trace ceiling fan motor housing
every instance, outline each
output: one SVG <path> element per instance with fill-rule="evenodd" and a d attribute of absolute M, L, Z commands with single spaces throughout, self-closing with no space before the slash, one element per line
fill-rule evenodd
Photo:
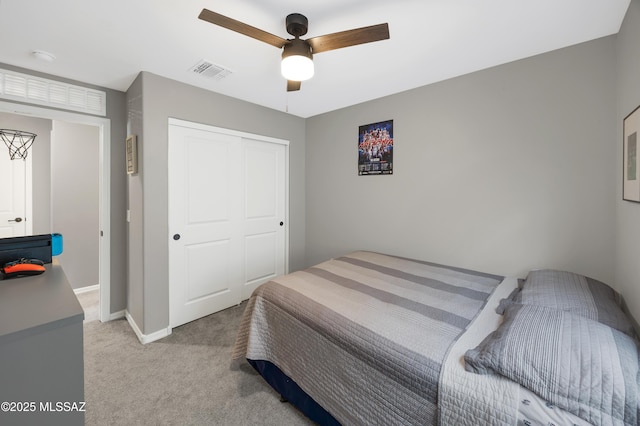
<path fill-rule="evenodd" d="M 298 39 L 295 39 L 288 41 L 283 50 L 282 55 L 283 59 L 290 56 L 303 56 L 312 59 L 313 57 L 310 45 L 306 41 Z"/>
<path fill-rule="evenodd" d="M 286 28 L 287 32 L 295 37 L 299 37 L 306 34 L 308 30 L 308 19 L 304 15 L 297 13 L 291 13 L 286 18 Z"/>

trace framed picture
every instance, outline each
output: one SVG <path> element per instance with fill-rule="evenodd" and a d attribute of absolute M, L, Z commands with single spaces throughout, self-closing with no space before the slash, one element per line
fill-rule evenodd
<path fill-rule="evenodd" d="M 135 135 L 129 135 L 126 139 L 126 166 L 127 174 L 134 174 L 138 172 L 137 151 L 137 139 Z"/>
<path fill-rule="evenodd" d="M 393 174 L 393 120 L 386 121 L 359 126 L 358 149 L 358 175 L 370 175 Z"/>
<path fill-rule="evenodd" d="M 640 128 L 640 105 L 624 119 L 623 124 L 623 200 L 640 202 L 640 168 L 638 162 L 639 158 L 638 153 L 638 131 Z"/>

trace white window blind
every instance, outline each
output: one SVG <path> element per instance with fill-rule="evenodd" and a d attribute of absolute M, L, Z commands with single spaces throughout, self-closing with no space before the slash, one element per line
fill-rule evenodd
<path fill-rule="evenodd" d="M 0 68 L 0 98 L 77 111 L 102 116 L 106 116 L 106 92 L 83 87 L 6 70 Z"/>

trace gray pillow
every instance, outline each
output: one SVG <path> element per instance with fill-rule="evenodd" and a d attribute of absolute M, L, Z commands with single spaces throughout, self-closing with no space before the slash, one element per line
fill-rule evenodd
<path fill-rule="evenodd" d="M 510 297 L 511 301 L 517 303 L 550 307 L 573 313 L 602 323 L 635 337 L 633 326 L 620 306 L 621 297 L 617 292 L 607 285 L 594 279 L 570 272 L 546 269 L 531 271 L 522 286 L 521 290 L 513 293 Z M 499 314 L 509 302 L 503 300 L 499 306 Z"/>
<path fill-rule="evenodd" d="M 504 322 L 477 347 L 465 353 L 465 369 L 479 374 L 498 374 L 504 376 L 536 393 L 542 398 L 593 424 L 623 424 L 636 425 L 640 418 L 638 400 L 640 387 L 637 342 L 630 336 L 590 319 L 564 311 L 541 306 L 512 304 L 505 308 Z"/>

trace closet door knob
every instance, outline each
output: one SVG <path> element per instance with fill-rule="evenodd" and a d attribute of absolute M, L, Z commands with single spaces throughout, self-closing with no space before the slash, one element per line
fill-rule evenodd
<path fill-rule="evenodd" d="M 20 223 L 23 219 L 20 217 L 16 217 L 15 219 L 11 220 L 11 219 L 7 221 L 10 222 L 15 222 Z"/>
<path fill-rule="evenodd" d="M 174 234 L 173 237 L 173 239 L 177 241 L 178 240 L 181 238 L 180 234 Z"/>

